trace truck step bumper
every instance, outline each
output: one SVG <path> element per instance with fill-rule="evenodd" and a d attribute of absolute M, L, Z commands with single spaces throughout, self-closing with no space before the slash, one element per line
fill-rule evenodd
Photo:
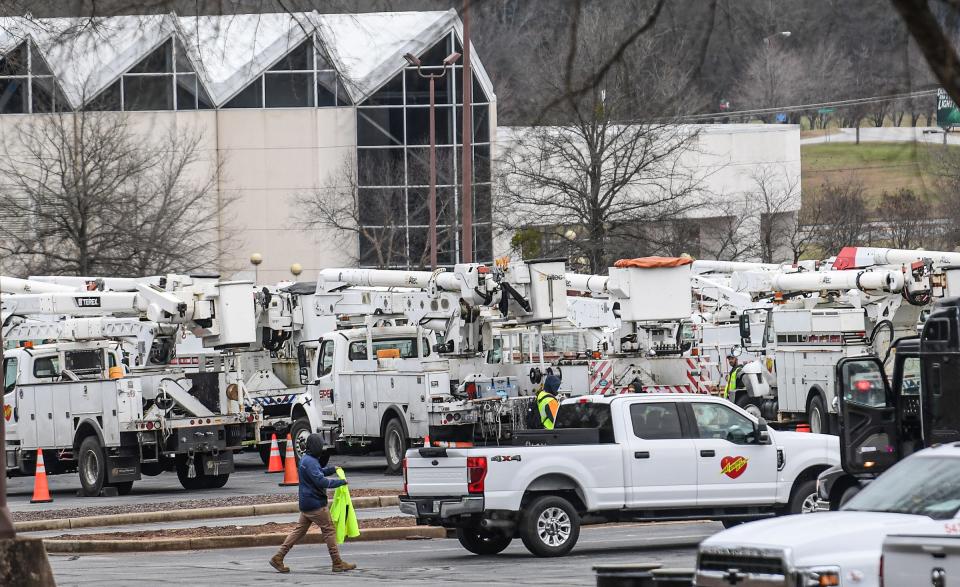
<path fill-rule="evenodd" d="M 484 502 L 483 497 L 420 497 L 400 496 L 400 511 L 417 517 L 418 523 L 439 525 L 442 521 L 457 517 L 481 514 L 484 510 Z"/>

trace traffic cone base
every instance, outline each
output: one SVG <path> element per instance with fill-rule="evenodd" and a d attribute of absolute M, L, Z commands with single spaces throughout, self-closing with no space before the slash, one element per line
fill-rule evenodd
<path fill-rule="evenodd" d="M 286 450 L 284 468 L 284 477 L 283 482 L 279 483 L 278 486 L 295 486 L 299 485 L 299 480 L 296 460 L 291 436 L 288 433 L 286 443 Z"/>
<path fill-rule="evenodd" d="M 53 501 L 49 492 L 49 488 L 45 468 L 42 449 L 38 449 L 35 474 L 34 492 L 30 503 L 48 503 Z"/>
<path fill-rule="evenodd" d="M 268 467 L 265 473 L 279 473 L 284 471 L 284 466 L 281 457 L 275 432 L 272 436 L 268 463 Z"/>

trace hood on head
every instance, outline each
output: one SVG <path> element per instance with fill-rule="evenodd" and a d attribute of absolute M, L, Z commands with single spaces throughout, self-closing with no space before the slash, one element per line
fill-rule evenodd
<path fill-rule="evenodd" d="M 306 452 L 316 458 L 322 458 L 325 447 L 324 441 L 322 435 L 314 433 L 309 435 L 306 442 Z"/>

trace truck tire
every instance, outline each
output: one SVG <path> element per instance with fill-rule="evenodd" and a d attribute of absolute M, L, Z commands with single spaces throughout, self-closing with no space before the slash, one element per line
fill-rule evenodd
<path fill-rule="evenodd" d="M 817 500 L 817 493 L 816 480 L 806 480 L 796 485 L 791 494 L 790 502 L 788 506 L 787 514 L 798 514 L 811 513 L 815 511 Z"/>
<path fill-rule="evenodd" d="M 82 495 L 91 497 L 99 496 L 106 482 L 106 474 L 107 466 L 105 452 L 96 436 L 88 436 L 81 441 L 78 457 L 78 471 L 82 488 Z"/>
<path fill-rule="evenodd" d="M 119 482 L 111 483 L 110 486 L 116 489 L 118 495 L 123 496 L 127 495 L 131 493 L 134 482 L 132 481 L 128 481 L 126 482 Z"/>
<path fill-rule="evenodd" d="M 847 488 L 842 494 L 839 500 L 838 504 L 838 508 L 842 508 L 848 502 L 861 491 L 861 488 L 857 486 L 853 486 Z"/>
<path fill-rule="evenodd" d="M 580 528 L 580 517 L 573 505 L 567 500 L 558 496 L 547 495 L 537 498 L 525 507 L 519 525 L 520 536 L 526 548 L 534 555 L 540 557 L 554 557 L 563 556 L 570 552 L 578 540 Z"/>
<path fill-rule="evenodd" d="M 512 541 L 512 537 L 496 532 L 470 527 L 472 528 L 457 528 L 456 533 L 458 540 L 465 549 L 474 554 L 485 556 L 500 554 Z"/>
<path fill-rule="evenodd" d="M 204 482 L 204 488 L 209 489 L 218 489 L 224 487 L 228 481 L 230 476 L 229 472 L 224 474 L 216 475 L 204 475 L 202 478 Z"/>
<path fill-rule="evenodd" d="M 191 490 L 197 490 L 206 488 L 206 479 L 201 470 L 195 468 L 195 476 L 192 478 L 189 477 L 189 464 L 187 455 L 177 455 L 176 460 L 176 471 L 178 479 L 184 489 Z"/>
<path fill-rule="evenodd" d="M 751 415 L 757 418 L 762 418 L 762 411 L 761 407 L 762 403 L 760 399 L 751 397 L 746 392 L 736 399 L 736 404 Z"/>
<path fill-rule="evenodd" d="M 385 425 L 383 439 L 384 449 L 387 465 L 386 473 L 392 475 L 399 475 L 402 471 L 403 462 L 407 447 L 407 441 L 402 424 L 397 418 L 393 418 Z"/>
<path fill-rule="evenodd" d="M 811 433 L 826 434 L 830 434 L 830 418 L 829 413 L 825 408 L 823 398 L 818 394 L 812 398 L 809 405 L 807 417 Z"/>
<path fill-rule="evenodd" d="M 308 416 L 302 416 L 293 423 L 290 429 L 290 433 L 293 443 L 295 459 L 298 464 L 306 449 L 306 441 L 312 432 Z"/>

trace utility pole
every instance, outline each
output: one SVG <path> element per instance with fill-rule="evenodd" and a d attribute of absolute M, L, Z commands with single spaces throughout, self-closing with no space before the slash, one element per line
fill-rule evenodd
<path fill-rule="evenodd" d="M 453 65 L 460 57 L 460 53 L 453 52 L 443 60 L 441 72 L 427 74 L 422 71 L 422 64 L 419 58 L 409 53 L 405 54 L 404 57 L 410 65 L 416 66 L 419 76 L 429 80 L 429 126 L 430 146 L 429 199 L 428 197 L 429 214 L 430 263 L 432 270 L 436 270 L 438 262 L 437 223 L 436 172 L 436 147 L 435 124 L 435 80 L 444 77 L 447 67 Z"/>
<path fill-rule="evenodd" d="M 462 255 L 461 262 L 470 263 L 474 262 L 473 247 L 473 226 L 472 169 L 473 165 L 472 156 L 472 92 L 473 84 L 471 60 L 470 19 L 469 11 L 471 0 L 464 0 L 462 12 L 463 34 L 463 99 L 462 154 L 462 221 L 463 225 L 462 236 Z"/>

